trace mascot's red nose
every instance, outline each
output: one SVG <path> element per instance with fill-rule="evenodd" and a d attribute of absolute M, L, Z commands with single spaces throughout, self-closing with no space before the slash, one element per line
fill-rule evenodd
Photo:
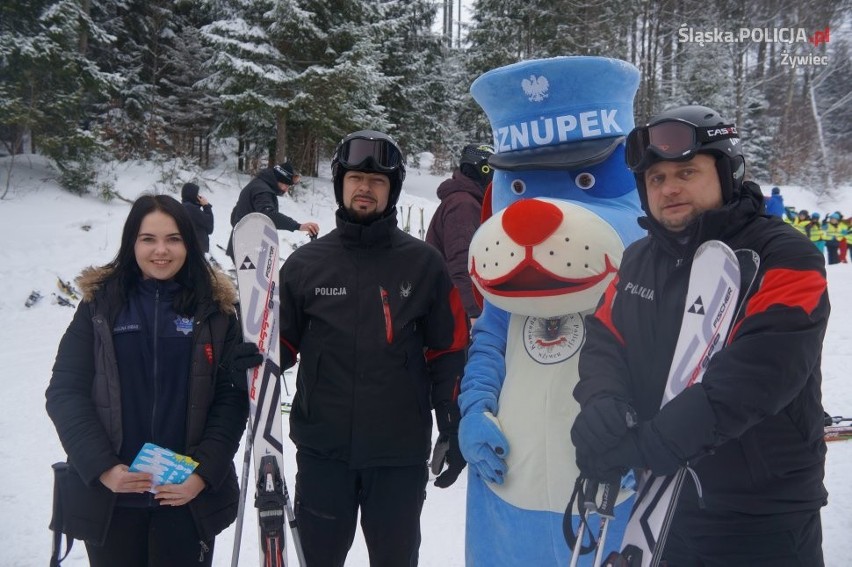
<path fill-rule="evenodd" d="M 535 199 L 526 199 L 514 203 L 507 208 L 502 217 L 502 225 L 507 234 L 513 241 L 522 246 L 533 246 L 542 242 L 555 232 L 562 222 L 563 218 L 563 213 L 556 205 Z"/>

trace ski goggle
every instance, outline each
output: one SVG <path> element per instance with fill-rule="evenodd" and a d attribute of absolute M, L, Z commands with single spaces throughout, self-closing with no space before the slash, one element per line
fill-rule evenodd
<path fill-rule="evenodd" d="M 634 128 L 627 137 L 625 158 L 629 168 L 634 171 L 642 171 L 650 165 L 654 157 L 666 160 L 687 159 L 706 144 L 730 138 L 740 138 L 734 124 L 702 127 L 677 119 L 668 119 L 649 126 Z"/>
<path fill-rule="evenodd" d="M 399 168 L 402 162 L 402 156 L 399 149 L 391 142 L 387 140 L 356 137 L 345 141 L 338 150 L 338 163 L 345 168 L 357 170 L 366 167 L 370 167 L 380 172 L 394 172 Z"/>

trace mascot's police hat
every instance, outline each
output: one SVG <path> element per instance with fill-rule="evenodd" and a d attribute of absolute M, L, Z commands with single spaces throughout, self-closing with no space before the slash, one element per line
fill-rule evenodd
<path fill-rule="evenodd" d="M 470 90 L 473 97 L 486 113 L 492 127 L 495 153 L 489 159 L 490 165 L 503 170 L 534 169 L 571 169 L 590 166 L 604 161 L 634 128 L 633 99 L 639 84 L 640 74 L 636 67 L 626 62 L 607 57 L 560 57 L 521 62 L 487 72 L 474 81 Z"/>

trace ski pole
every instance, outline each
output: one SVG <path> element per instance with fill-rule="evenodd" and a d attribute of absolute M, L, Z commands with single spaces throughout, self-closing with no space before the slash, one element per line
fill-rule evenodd
<path fill-rule="evenodd" d="M 580 520 L 577 531 L 577 540 L 574 545 L 570 562 L 569 567 L 576 567 L 578 563 L 581 553 L 583 535 L 587 527 L 587 519 L 589 511 L 584 504 L 584 509 L 582 509 L 580 516 Z M 585 496 L 588 480 L 584 481 L 583 498 L 585 502 Z"/>
<path fill-rule="evenodd" d="M 609 521 L 614 519 L 614 510 L 615 504 L 619 490 L 619 482 L 606 482 L 604 486 L 601 499 L 601 504 L 596 510 L 600 518 L 600 528 L 597 545 L 597 551 L 595 556 L 594 565 L 601 565 L 602 563 Z M 594 500 L 591 505 L 595 505 Z"/>
<path fill-rule="evenodd" d="M 235 527 L 234 542 L 232 554 L 231 567 L 238 567 L 243 524 L 249 471 L 251 459 L 252 441 L 251 427 L 246 428 L 246 438 L 243 465 L 241 475 L 239 503 L 238 504 L 238 514 Z"/>
<path fill-rule="evenodd" d="M 591 544 L 595 550 L 594 566 L 601 565 L 604 557 L 606 539 L 608 531 L 608 522 L 614 518 L 614 509 L 619 489 L 619 482 L 604 482 L 600 505 L 597 504 L 597 495 L 601 483 L 591 479 L 586 479 L 582 496 L 582 512 L 580 518 L 580 525 L 578 529 L 578 538 L 573 550 L 570 567 L 576 567 L 580 556 L 583 552 L 581 542 L 582 534 L 588 527 L 589 514 L 597 513 L 600 518 L 600 525 L 596 543 L 593 538 Z"/>
<path fill-rule="evenodd" d="M 589 514 L 593 513 L 597 508 L 595 503 L 598 487 L 598 482 L 586 478 L 583 482 L 583 488 L 580 497 L 582 499 L 581 504 L 580 522 L 578 526 L 577 535 L 577 540 L 572 551 L 572 555 L 570 563 L 570 567 L 576 567 L 580 557 L 583 553 L 582 544 L 583 533 L 588 529 L 588 520 Z M 591 544 L 595 545 L 593 538 Z"/>
<path fill-rule="evenodd" d="M 299 564 L 302 567 L 306 567 L 307 563 L 305 559 L 294 511 L 293 507 L 291 503 L 287 487 L 286 480 L 282 474 L 283 491 L 284 495 L 285 511 L 287 516 L 288 524 L 291 530 L 293 542 Z"/>
<path fill-rule="evenodd" d="M 839 424 L 843 422 L 852 422 L 852 418 L 845 417 L 841 416 L 831 416 L 827 413 L 824 412 L 824 426 L 828 426 L 835 425 Z"/>

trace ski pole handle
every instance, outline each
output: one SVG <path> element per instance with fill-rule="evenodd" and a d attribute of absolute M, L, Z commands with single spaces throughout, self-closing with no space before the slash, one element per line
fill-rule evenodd
<path fill-rule="evenodd" d="M 599 484 L 595 479 L 586 479 L 584 483 L 583 498 L 583 507 L 587 512 L 596 512 L 598 509 L 596 501 Z"/>
<path fill-rule="evenodd" d="M 583 505 L 586 511 L 584 518 L 587 522 L 588 514 L 595 512 L 600 518 L 600 527 L 595 549 L 594 565 L 601 565 L 604 558 L 605 546 L 609 521 L 614 519 L 614 509 L 619 489 L 620 482 L 611 482 L 601 483 L 593 479 L 587 479 L 584 487 L 583 500 Z M 602 484 L 603 487 L 600 504 L 597 503 L 597 493 Z"/>
<path fill-rule="evenodd" d="M 828 426 L 840 424 L 840 423 L 852 421 L 852 418 L 845 417 L 841 416 L 831 416 L 824 412 L 824 426 Z"/>

